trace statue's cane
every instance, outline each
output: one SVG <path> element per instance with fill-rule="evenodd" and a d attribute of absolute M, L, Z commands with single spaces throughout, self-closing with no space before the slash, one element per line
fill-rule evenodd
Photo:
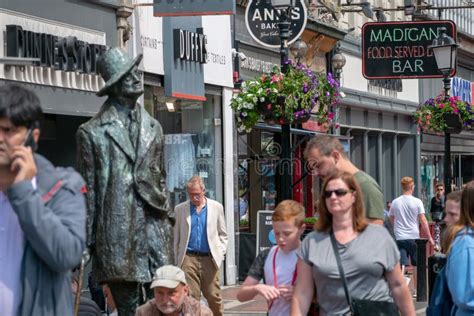
<path fill-rule="evenodd" d="M 78 280 L 78 284 L 75 299 L 74 312 L 74 316 L 77 316 L 78 314 L 80 302 L 81 293 L 82 289 L 83 279 L 85 266 L 89 260 L 89 251 L 85 250 L 82 255 L 81 259 L 80 270 Z"/>

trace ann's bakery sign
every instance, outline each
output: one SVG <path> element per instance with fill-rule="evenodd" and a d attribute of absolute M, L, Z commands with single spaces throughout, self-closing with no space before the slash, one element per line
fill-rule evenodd
<path fill-rule="evenodd" d="M 5 45 L 0 45 L 0 57 L 35 58 L 39 60 L 30 66 L 18 67 L 0 67 L 0 78 L 17 81 L 91 91 L 98 91 L 104 83 L 98 74 L 97 62 L 99 58 L 106 50 L 105 41 L 105 33 L 44 19 L 6 10 L 0 9 L 0 42 Z"/>

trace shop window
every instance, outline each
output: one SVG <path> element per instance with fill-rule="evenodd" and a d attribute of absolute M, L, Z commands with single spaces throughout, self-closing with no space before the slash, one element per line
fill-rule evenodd
<path fill-rule="evenodd" d="M 194 175 L 199 175 L 204 181 L 206 188 L 206 196 L 222 202 L 222 153 L 220 124 L 215 124 L 216 120 L 221 118 L 221 96 L 207 93 L 205 102 L 165 98 L 163 87 L 145 86 L 145 108 L 153 113 L 155 118 L 159 121 L 163 128 L 164 136 L 164 148 L 165 166 L 167 174 L 166 184 L 170 193 L 172 207 L 188 199 L 186 188 L 187 181 Z"/>

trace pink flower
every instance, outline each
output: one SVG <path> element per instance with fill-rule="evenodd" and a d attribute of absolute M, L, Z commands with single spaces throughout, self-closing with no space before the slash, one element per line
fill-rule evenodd
<path fill-rule="evenodd" d="M 272 104 L 270 103 L 266 105 L 267 110 L 271 110 L 272 108 Z"/>
<path fill-rule="evenodd" d="M 444 108 L 444 104 L 442 103 L 439 104 L 440 109 L 443 109 Z"/>
<path fill-rule="evenodd" d="M 331 121 L 334 117 L 334 113 L 332 112 L 328 114 L 328 117 Z"/>
<path fill-rule="evenodd" d="M 280 79 L 278 76 L 274 75 L 272 75 L 271 80 L 272 83 L 278 82 Z"/>

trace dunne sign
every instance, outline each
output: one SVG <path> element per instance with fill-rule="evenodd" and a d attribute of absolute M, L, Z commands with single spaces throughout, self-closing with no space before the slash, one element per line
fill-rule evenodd
<path fill-rule="evenodd" d="M 260 44 L 267 47 L 276 48 L 280 48 L 279 25 L 279 15 L 277 10 L 273 9 L 271 1 L 255 0 L 250 0 L 246 7 L 245 20 L 247 28 L 252 38 Z M 305 4 L 302 0 L 296 0 L 289 17 L 291 23 L 290 28 L 290 36 L 287 43 L 290 44 L 297 40 L 303 32 L 305 28 L 307 19 L 307 12 Z"/>
<path fill-rule="evenodd" d="M 456 40 L 456 28 L 454 22 L 450 21 L 417 21 L 415 22 L 387 22 L 365 23 L 362 29 L 362 46 L 363 76 L 368 79 L 418 78 L 439 78 L 443 76 L 438 70 L 435 58 L 431 50 L 427 50 L 433 41 L 440 33 L 440 28 L 445 27 L 449 36 Z M 455 75 L 455 68 L 451 74 L 451 76 Z"/>

